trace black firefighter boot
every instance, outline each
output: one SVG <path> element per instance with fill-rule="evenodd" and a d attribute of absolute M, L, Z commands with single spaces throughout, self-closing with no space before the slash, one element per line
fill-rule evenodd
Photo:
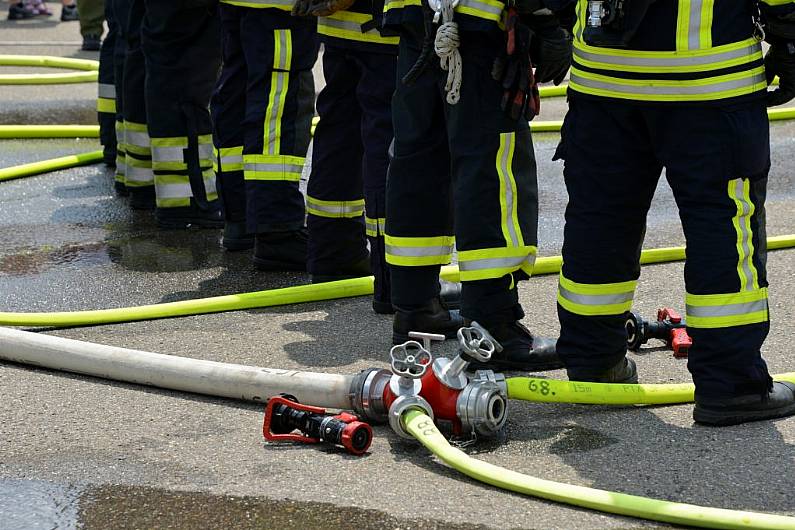
<path fill-rule="evenodd" d="M 247 225 L 245 221 L 240 222 L 236 221 L 226 221 L 224 227 L 222 239 L 222 247 L 228 251 L 237 251 L 248 250 L 254 247 L 256 237 L 247 231 Z"/>
<path fill-rule="evenodd" d="M 295 230 L 278 232 L 256 233 L 253 262 L 256 268 L 262 271 L 306 271 L 308 233 L 306 227 Z"/>
<path fill-rule="evenodd" d="M 423 305 L 409 307 L 395 306 L 395 314 L 393 322 L 393 344 L 399 344 L 411 340 L 408 334 L 412 331 L 418 332 L 442 334 L 447 338 L 454 338 L 460 328 L 465 326 L 465 322 L 458 311 L 452 311 L 447 308 L 438 295 Z"/>
<path fill-rule="evenodd" d="M 457 283 L 440 280 L 440 284 L 439 297 L 446 308 L 450 310 L 458 310 L 461 306 L 461 284 Z M 392 304 L 388 293 L 390 288 L 387 277 L 386 289 L 380 288 L 378 278 L 376 278 L 376 294 L 373 301 L 373 309 L 375 313 L 382 314 L 394 314 L 396 311 Z"/>
<path fill-rule="evenodd" d="M 578 381 L 600 383 L 631 384 L 638 384 L 638 379 L 637 368 L 635 363 L 631 358 L 624 357 L 620 361 L 610 368 L 600 373 L 579 374 L 573 370 L 568 370 L 568 377 L 570 381 Z"/>
<path fill-rule="evenodd" d="M 696 396 L 693 414 L 694 421 L 701 424 L 716 426 L 728 426 L 753 421 L 763 420 L 795 415 L 795 384 L 788 382 L 772 382 L 766 392 L 726 398 L 700 398 Z"/>
<path fill-rule="evenodd" d="M 551 370 L 560 368 L 564 366 L 556 351 L 556 340 L 536 337 L 519 320 L 507 323 L 500 323 L 484 326 L 492 336 L 502 347 L 502 351 L 493 353 L 490 362 L 471 361 L 468 370 L 518 371 L 531 372 Z"/>

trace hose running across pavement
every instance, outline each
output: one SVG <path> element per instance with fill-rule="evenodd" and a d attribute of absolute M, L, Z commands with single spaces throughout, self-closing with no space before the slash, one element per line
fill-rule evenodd
<path fill-rule="evenodd" d="M 70 155 L 57 158 L 14 166 L 0 169 L 0 182 L 45 173 L 65 169 L 92 164 L 103 160 L 103 152 L 99 150 L 80 154 Z"/>
<path fill-rule="evenodd" d="M 108 324 L 250 309 L 369 295 L 373 293 L 373 276 L 261 291 L 133 307 L 67 312 L 44 312 L 38 313 L 0 312 L 0 325 L 63 327 Z M 684 246 L 643 250 L 641 257 L 641 264 L 663 263 L 683 260 L 685 256 Z M 559 256 L 536 259 L 533 276 L 554 274 L 560 271 L 563 259 Z M 768 250 L 795 247 L 795 234 L 768 238 Z M 459 282 L 458 266 L 442 267 L 441 278 L 450 281 Z"/>
<path fill-rule="evenodd" d="M 59 73 L 45 74 L 41 73 L 31 74 L 0 74 L 0 85 L 32 85 L 55 84 L 92 83 L 97 81 L 99 65 L 98 61 L 93 60 L 48 56 L 22 55 L 0 55 L 0 66 L 25 66 L 82 70 L 82 72 L 72 73 Z"/>
<path fill-rule="evenodd" d="M 472 458 L 459 449 L 452 447 L 425 413 L 417 409 L 410 409 L 403 415 L 402 420 L 408 431 L 441 461 L 460 472 L 476 480 L 505 490 L 599 511 L 657 521 L 708 528 L 731 529 L 742 529 L 795 530 L 795 518 L 787 516 L 708 507 L 662 500 L 568 484 L 537 478 Z"/>

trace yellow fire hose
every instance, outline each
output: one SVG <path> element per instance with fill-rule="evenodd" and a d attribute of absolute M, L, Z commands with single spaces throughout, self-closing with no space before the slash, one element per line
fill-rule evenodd
<path fill-rule="evenodd" d="M 507 378 L 508 398 L 526 401 L 549 403 L 568 403 L 602 405 L 657 405 L 689 403 L 694 400 L 694 384 L 612 384 L 568 381 L 523 377 Z M 795 371 L 772 376 L 775 380 L 795 383 Z"/>
<path fill-rule="evenodd" d="M 95 163 L 103 160 L 103 154 L 101 150 L 72 155 L 62 157 L 0 169 L 0 182 L 13 179 L 49 172 Z"/>
<path fill-rule="evenodd" d="M 96 82 L 98 78 L 99 62 L 92 60 L 47 56 L 9 55 L 0 55 L 0 66 L 24 66 L 73 69 L 83 71 L 78 73 L 28 74 L 0 74 L 0 85 L 31 85 L 50 84 L 89 83 Z"/>
<path fill-rule="evenodd" d="M 453 448 L 434 425 L 432 420 L 421 410 L 410 409 L 403 415 L 402 420 L 408 431 L 440 460 L 460 472 L 478 481 L 503 489 L 531 496 L 599 511 L 657 521 L 708 528 L 731 529 L 744 529 L 795 530 L 795 518 L 779 515 L 715 508 L 661 500 L 551 481 L 530 476 L 472 458 L 457 448 Z"/>
<path fill-rule="evenodd" d="M 83 311 L 27 313 L 0 312 L 0 325 L 17 326 L 45 326 L 62 327 L 96 325 L 186 316 L 284 305 L 368 295 L 373 293 L 373 276 L 332 282 L 221 296 L 143 306 Z M 644 250 L 641 255 L 641 263 L 646 264 L 679 261 L 685 258 L 684 246 Z M 558 273 L 563 259 L 559 256 L 537 259 L 533 274 L 537 276 Z M 795 247 L 795 234 L 768 238 L 769 250 Z M 459 281 L 458 266 L 442 267 L 441 278 L 451 281 Z"/>

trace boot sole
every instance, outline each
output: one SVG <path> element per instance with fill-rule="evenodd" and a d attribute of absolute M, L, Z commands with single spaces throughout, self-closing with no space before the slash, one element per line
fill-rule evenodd
<path fill-rule="evenodd" d="M 697 405 L 694 409 L 693 416 L 695 422 L 701 424 L 715 426 L 727 426 L 736 425 L 748 422 L 759 421 L 778 418 L 788 416 L 795 414 L 795 402 L 786 406 L 775 409 L 743 412 L 727 411 L 719 411 L 700 408 Z"/>
<path fill-rule="evenodd" d="M 305 263 L 300 264 L 293 262 L 289 262 L 259 258 L 255 256 L 253 262 L 256 268 L 261 271 L 290 271 L 305 272 L 306 268 Z"/>

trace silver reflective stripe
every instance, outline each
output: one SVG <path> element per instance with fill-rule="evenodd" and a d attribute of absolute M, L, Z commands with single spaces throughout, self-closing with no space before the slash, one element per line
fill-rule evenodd
<path fill-rule="evenodd" d="M 220 159 L 221 166 L 228 165 L 243 165 L 243 154 L 238 155 L 229 155 L 221 156 Z"/>
<path fill-rule="evenodd" d="M 272 108 L 270 109 L 271 117 L 268 127 L 268 144 L 267 148 L 268 154 L 276 155 L 276 143 L 279 138 L 279 110 L 283 102 L 283 93 L 286 93 L 289 80 L 289 72 L 274 72 L 275 76 L 275 82 L 271 89 L 274 91 L 273 104 Z"/>
<path fill-rule="evenodd" d="M 591 295 L 585 295 L 574 293 L 559 284 L 559 292 L 563 298 L 577 304 L 583 305 L 598 306 L 620 304 L 632 301 L 634 297 L 634 292 L 621 293 L 617 294 Z"/>
<path fill-rule="evenodd" d="M 489 269 L 500 269 L 520 267 L 526 263 L 532 265 L 535 260 L 535 256 L 531 254 L 526 256 L 499 258 L 491 258 L 471 260 L 459 260 L 459 268 L 463 271 L 471 271 Z"/>
<path fill-rule="evenodd" d="M 279 49 L 279 56 L 278 61 L 275 65 L 275 68 L 282 70 L 289 70 L 288 53 L 291 43 L 291 34 L 289 30 L 276 30 L 276 34 L 278 35 L 279 43 L 278 45 Z"/>
<path fill-rule="evenodd" d="M 452 253 L 452 245 L 446 246 L 416 247 L 399 247 L 391 245 L 385 245 L 385 253 L 395 256 L 412 257 L 447 256 Z"/>
<path fill-rule="evenodd" d="M 213 176 L 209 177 L 204 177 L 205 194 L 213 194 L 217 192 L 216 182 L 216 178 Z"/>
<path fill-rule="evenodd" d="M 324 17 L 318 20 L 318 26 L 320 27 L 324 26 L 352 32 L 365 35 L 368 34 L 375 34 L 380 35 L 376 29 L 372 29 L 362 33 L 362 25 L 357 22 Z"/>
<path fill-rule="evenodd" d="M 466 7 L 480 11 L 488 13 L 499 19 L 505 7 L 504 5 L 499 6 L 493 6 L 486 3 L 475 0 L 461 0 L 458 6 L 458 10 L 462 7 Z"/>
<path fill-rule="evenodd" d="M 744 179 L 736 179 L 734 182 L 734 198 L 743 211 L 738 213 L 738 225 L 740 229 L 742 242 L 743 258 L 741 265 L 743 273 L 746 278 L 746 285 L 745 290 L 752 291 L 756 289 L 753 273 L 751 269 L 753 256 L 750 248 L 752 236 L 744 219 L 750 216 L 753 206 L 745 197 L 744 188 Z"/>
<path fill-rule="evenodd" d="M 125 170 L 125 174 L 126 180 L 133 182 L 150 182 L 154 180 L 154 174 L 152 168 L 135 167 L 137 166 L 127 165 Z"/>
<path fill-rule="evenodd" d="M 368 231 L 377 233 L 379 228 L 377 220 L 366 218 L 365 221 L 366 230 Z"/>
<path fill-rule="evenodd" d="M 199 160 L 213 160 L 214 155 L 212 143 L 200 143 L 198 146 Z"/>
<path fill-rule="evenodd" d="M 520 246 L 512 215 L 515 199 L 512 188 L 511 175 L 511 166 L 512 160 L 510 156 L 511 148 L 513 146 L 515 139 L 514 133 L 506 133 L 501 135 L 504 141 L 501 142 L 502 146 L 502 155 L 499 161 L 500 165 L 500 174 L 503 181 L 505 192 L 505 209 L 503 222 L 508 231 L 511 240 L 510 242 L 512 246 L 516 247 Z"/>
<path fill-rule="evenodd" d="M 158 162 L 184 162 L 184 150 L 188 147 L 184 146 L 176 146 L 160 147 L 152 146 L 152 159 Z"/>
<path fill-rule="evenodd" d="M 303 169 L 302 165 L 293 164 L 271 163 L 244 163 L 244 171 L 262 172 L 285 173 L 302 173 Z"/>
<path fill-rule="evenodd" d="M 744 57 L 752 59 L 761 53 L 761 43 L 755 42 L 740 49 L 716 52 L 708 55 L 673 57 L 650 57 L 618 56 L 585 51 L 575 47 L 574 52 L 575 57 L 583 60 L 619 66 L 643 67 L 656 68 L 664 67 L 705 66 Z"/>
<path fill-rule="evenodd" d="M 125 140 L 127 144 L 134 145 L 140 147 L 144 147 L 149 148 L 151 145 L 151 141 L 149 136 L 146 132 L 136 131 L 125 129 Z"/>
<path fill-rule="evenodd" d="M 354 214 L 361 215 L 364 211 L 364 204 L 354 205 L 326 205 L 318 204 L 308 199 L 307 204 L 312 209 L 331 214 Z"/>
<path fill-rule="evenodd" d="M 688 304 L 686 307 L 687 315 L 695 317 L 722 317 L 744 315 L 767 310 L 767 299 L 755 301 L 742 303 L 710 306 L 696 306 Z"/>
<path fill-rule="evenodd" d="M 746 88 L 751 88 L 760 83 L 765 83 L 765 77 L 764 73 L 744 78 L 696 86 L 688 85 L 677 85 L 673 86 L 653 85 L 654 80 L 649 81 L 650 85 L 638 86 L 620 84 L 602 80 L 596 80 L 582 77 L 573 70 L 571 76 L 571 82 L 590 88 L 626 94 L 638 94 L 656 96 L 674 96 L 703 95 Z"/>
<path fill-rule="evenodd" d="M 183 184 L 178 184 L 174 183 L 164 184 L 156 183 L 156 194 L 158 199 L 175 199 L 188 198 L 193 196 L 190 184 L 187 183 Z"/>
<path fill-rule="evenodd" d="M 692 50 L 696 50 L 700 48 L 701 13 L 703 0 L 689 0 L 690 7 L 689 14 L 688 37 L 688 49 Z"/>
<path fill-rule="evenodd" d="M 111 84 L 107 84 L 99 83 L 98 86 L 98 97 L 103 98 L 112 99 L 116 99 L 116 94 L 115 85 Z"/>

